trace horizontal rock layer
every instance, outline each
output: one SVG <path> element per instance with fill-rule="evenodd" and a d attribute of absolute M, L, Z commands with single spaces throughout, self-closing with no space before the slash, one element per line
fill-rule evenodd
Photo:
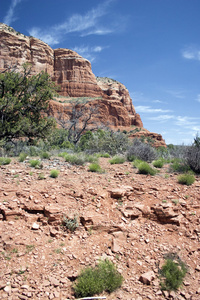
<path fill-rule="evenodd" d="M 126 127 L 127 132 L 131 130 L 130 126 L 136 126 L 142 128 L 143 124 L 139 114 L 136 113 L 128 91 L 124 85 L 114 80 L 107 78 L 95 77 L 92 71 L 90 62 L 82 57 L 74 51 L 67 49 L 53 49 L 48 45 L 42 41 L 33 37 L 28 37 L 16 31 L 12 28 L 4 24 L 0 23 L 0 72 L 10 67 L 15 67 L 19 72 L 26 61 L 32 64 L 32 73 L 36 74 L 42 71 L 47 72 L 59 87 L 59 94 L 65 97 L 86 97 L 95 98 L 94 105 L 98 102 L 99 112 L 99 119 L 106 125 L 119 129 L 119 126 Z M 57 114 L 56 110 L 60 110 L 61 106 L 58 101 L 51 101 L 50 110 L 54 116 Z M 153 133 L 152 136 L 157 142 L 158 146 L 166 144 L 161 136 Z M 65 107 L 65 98 L 60 101 Z M 68 111 L 68 108 L 63 110 Z"/>

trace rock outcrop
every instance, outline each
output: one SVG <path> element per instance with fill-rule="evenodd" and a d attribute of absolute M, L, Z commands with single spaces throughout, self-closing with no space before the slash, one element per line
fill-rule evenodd
<path fill-rule="evenodd" d="M 32 64 L 32 73 L 36 74 L 42 71 L 47 72 L 59 87 L 59 94 L 63 97 L 50 102 L 50 113 L 54 116 L 61 112 L 67 113 L 70 108 L 69 102 L 69 98 L 74 98 L 87 97 L 87 100 L 93 101 L 91 105 L 98 105 L 99 113 L 98 119 L 105 125 L 120 130 L 132 131 L 131 125 L 139 128 L 143 128 L 143 124 L 139 114 L 137 114 L 132 103 L 132 100 L 126 87 L 118 81 L 107 78 L 95 77 L 92 71 L 90 62 L 86 59 L 82 57 L 74 51 L 67 49 L 53 49 L 48 45 L 42 41 L 33 37 L 28 37 L 16 31 L 12 28 L 4 24 L 0 23 L 0 72 L 14 66 L 19 72 L 23 64 L 27 62 Z M 151 136 L 156 141 L 155 146 L 166 146 L 162 136 L 155 133 L 150 133 L 146 130 L 143 130 L 143 135 L 147 137 Z"/>

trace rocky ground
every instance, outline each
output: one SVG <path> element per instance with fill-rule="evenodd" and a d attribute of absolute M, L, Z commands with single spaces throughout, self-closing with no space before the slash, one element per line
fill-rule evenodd
<path fill-rule="evenodd" d="M 200 200 L 200 177 L 196 175 L 196 182 L 191 186 L 185 186 L 177 183 L 177 174 L 168 173 L 167 165 L 155 176 L 139 175 L 130 162 L 119 165 L 110 165 L 108 158 L 100 158 L 100 164 L 106 173 L 101 174 L 88 172 L 88 165 L 82 166 L 72 166 L 59 157 L 43 161 L 43 170 L 38 170 L 30 167 L 28 161 L 21 163 L 16 159 L 12 159 L 11 165 L 0 166 L 0 299 L 74 299 L 72 286 L 79 272 L 86 266 L 95 264 L 101 258 L 108 258 L 115 263 L 125 279 L 121 288 L 115 292 L 109 295 L 104 294 L 108 300 L 115 299 L 131 300 L 156 299 L 200 299 Z M 164 255 L 171 252 L 177 253 L 188 266 L 188 271 L 182 287 L 175 293 L 161 292 L 159 284 L 159 268 L 163 265 Z M 79 227 L 73 232 L 68 232 L 62 224 L 63 216 L 70 218 L 78 217 Z M 56 178 L 49 178 L 50 169 L 59 169 L 61 174 Z M 38 173 L 43 173 L 45 178 L 40 181 Z"/>

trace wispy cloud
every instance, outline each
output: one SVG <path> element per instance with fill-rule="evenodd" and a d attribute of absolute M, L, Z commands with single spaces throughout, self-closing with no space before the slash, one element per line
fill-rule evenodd
<path fill-rule="evenodd" d="M 46 28 L 32 27 L 34 28 L 29 29 L 29 34 L 42 40 L 52 46 L 58 44 L 62 39 L 66 38 L 66 34 L 75 33 L 80 36 L 84 36 L 93 34 L 98 35 L 103 35 L 108 34 L 116 30 L 115 26 L 111 24 L 111 22 L 106 25 L 102 20 L 105 15 L 109 13 L 109 5 L 116 0 L 107 0 L 100 3 L 97 7 L 90 10 L 85 14 L 81 15 L 82 14 L 75 14 L 70 17 L 66 20 L 59 24 Z"/>
<path fill-rule="evenodd" d="M 98 53 L 102 51 L 105 47 L 99 46 L 90 47 L 88 46 L 82 46 L 78 47 L 75 47 L 71 49 L 73 50 L 82 56 L 87 59 L 91 62 L 93 62 L 94 61 L 96 57 L 96 53 Z"/>
<path fill-rule="evenodd" d="M 199 95 L 198 93 L 196 101 L 197 100 L 199 103 L 200 101 L 200 93 Z"/>
<path fill-rule="evenodd" d="M 11 3 L 11 4 L 7 13 L 5 17 L 4 18 L 3 22 L 8 25 L 9 25 L 14 22 L 17 18 L 15 14 L 15 10 L 16 6 L 23 0 L 12 0 Z"/>
<path fill-rule="evenodd" d="M 152 108 L 149 106 L 135 106 L 135 110 L 140 113 L 164 113 L 171 112 L 171 110 L 166 110 L 158 108 Z"/>
<path fill-rule="evenodd" d="M 183 50 L 182 53 L 182 57 L 189 60 L 196 60 L 200 61 L 200 50 L 194 47 L 188 47 L 188 48 Z"/>
<path fill-rule="evenodd" d="M 175 90 L 169 89 L 165 91 L 173 97 L 180 99 L 184 99 L 185 97 L 185 91 L 183 90 L 177 90 L 179 89 Z"/>

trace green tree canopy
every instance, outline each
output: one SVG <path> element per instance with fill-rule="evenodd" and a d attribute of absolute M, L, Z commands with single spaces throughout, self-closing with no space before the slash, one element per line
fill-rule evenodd
<path fill-rule="evenodd" d="M 44 138 L 55 125 L 54 119 L 47 116 L 48 106 L 49 101 L 52 97 L 55 90 L 55 86 L 48 74 L 44 72 L 31 76 L 30 73 L 31 69 L 30 66 L 24 65 L 23 68 L 23 72 L 19 73 L 14 70 L 9 70 L 6 72 L 0 74 L 0 140 L 9 141 L 15 139 L 15 138 L 26 137 L 30 140 L 36 137 L 40 137 Z"/>

